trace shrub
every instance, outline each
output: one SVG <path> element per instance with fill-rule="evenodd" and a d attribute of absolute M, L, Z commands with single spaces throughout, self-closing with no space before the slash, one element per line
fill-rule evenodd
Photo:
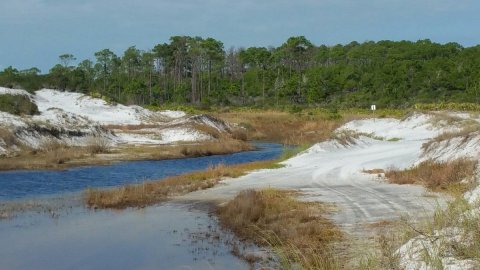
<path fill-rule="evenodd" d="M 8 147 L 12 146 L 16 144 L 16 139 L 13 133 L 7 129 L 5 128 L 0 127 L 0 139 L 3 140 L 3 141 L 7 147 Z"/>
<path fill-rule="evenodd" d="M 241 238 L 250 240 L 260 245 L 271 247 L 277 254 L 283 269 L 338 269 L 339 265 L 331 244 L 342 239 L 342 234 L 338 227 L 331 221 L 324 217 L 327 211 L 325 206 L 317 202 L 305 202 L 295 199 L 292 192 L 272 189 L 259 190 L 261 191 L 250 190 L 242 191 L 232 200 L 218 210 L 218 214 L 222 224 L 232 230 Z"/>
<path fill-rule="evenodd" d="M 27 115 L 33 115 L 39 113 L 38 108 L 35 103 L 32 102 L 29 97 L 22 95 L 17 95 L 5 94 L 0 96 L 0 110 L 11 114 L 20 115 L 24 114 Z"/>
<path fill-rule="evenodd" d="M 100 137 L 90 137 L 87 142 L 87 148 L 89 153 L 93 155 L 96 154 L 104 153 L 108 153 L 110 148 L 110 144 L 108 140 L 106 138 Z"/>
<path fill-rule="evenodd" d="M 476 162 L 468 159 L 459 159 L 457 160 L 442 163 L 438 163 L 430 160 L 421 163 L 415 167 L 403 170 L 397 170 L 391 169 L 386 171 L 385 175 L 390 182 L 397 184 L 420 184 L 434 191 L 445 191 L 453 185 L 459 184 L 461 181 L 473 175 L 476 168 Z"/>

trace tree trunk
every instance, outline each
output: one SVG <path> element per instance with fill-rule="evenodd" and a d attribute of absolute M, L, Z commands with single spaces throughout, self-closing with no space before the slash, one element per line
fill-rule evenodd
<path fill-rule="evenodd" d="M 262 101 L 264 107 L 265 105 L 265 70 L 262 70 Z"/>
<path fill-rule="evenodd" d="M 208 87 L 207 96 L 210 96 L 211 88 L 211 60 L 209 60 L 208 65 Z"/>
<path fill-rule="evenodd" d="M 152 71 L 150 68 L 149 73 L 149 104 L 153 103 L 152 102 Z"/>
<path fill-rule="evenodd" d="M 194 61 L 192 64 L 192 69 L 191 86 L 191 100 L 192 104 L 195 104 L 196 102 L 197 83 L 196 65 Z"/>

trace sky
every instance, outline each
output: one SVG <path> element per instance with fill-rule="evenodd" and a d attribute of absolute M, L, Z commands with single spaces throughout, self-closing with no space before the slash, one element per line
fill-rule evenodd
<path fill-rule="evenodd" d="M 37 67 L 45 73 L 58 62 L 58 56 L 67 53 L 73 54 L 79 60 L 87 59 L 94 60 L 94 52 L 108 48 L 120 55 L 129 47 L 135 45 L 138 49 L 149 50 L 159 43 L 168 42 L 169 37 L 176 35 L 211 37 L 221 40 L 226 47 L 279 46 L 289 37 L 303 35 L 317 45 L 324 44 L 328 45 L 345 44 L 352 41 L 407 40 L 429 39 L 439 43 L 456 42 L 466 47 L 480 44 L 480 1 L 476 0 L 247 0 L 240 1 L 228 0 L 0 0 L 0 69 L 11 66 L 21 69 Z"/>

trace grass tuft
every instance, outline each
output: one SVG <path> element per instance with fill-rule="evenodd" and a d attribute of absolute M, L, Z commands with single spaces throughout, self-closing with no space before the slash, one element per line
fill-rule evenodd
<path fill-rule="evenodd" d="M 332 250 L 332 243 L 342 239 L 342 234 L 338 227 L 331 221 L 324 217 L 327 212 L 327 206 L 317 202 L 305 202 L 294 199 L 294 192 L 272 189 L 259 190 L 261 191 L 250 190 L 242 191 L 232 200 L 218 209 L 218 214 L 221 224 L 230 229 L 240 238 L 250 240 L 259 245 L 272 248 L 277 254 L 283 269 L 340 269 L 340 263 Z"/>
<path fill-rule="evenodd" d="M 122 209 L 130 207 L 144 207 L 161 202 L 172 196 L 185 194 L 194 191 L 206 189 L 212 187 L 224 178 L 229 177 L 235 178 L 243 175 L 249 171 L 261 169 L 278 168 L 277 161 L 260 161 L 236 165 L 228 166 L 222 164 L 209 167 L 207 170 L 194 172 L 176 176 L 169 177 L 161 180 L 153 181 L 149 181 L 139 184 L 129 185 L 108 189 L 87 189 L 84 193 L 84 201 L 86 206 L 90 208 L 107 208 Z"/>
<path fill-rule="evenodd" d="M 440 163 L 429 160 L 421 163 L 418 165 L 409 169 L 401 170 L 390 169 L 385 172 L 385 176 L 389 182 L 397 184 L 420 184 L 433 191 L 452 191 L 456 188 L 464 189 L 467 187 L 462 187 L 462 181 L 474 175 L 476 168 L 476 162 L 468 159 L 457 159 L 457 160 Z"/>
<path fill-rule="evenodd" d="M 254 146 L 246 142 L 237 140 L 229 139 L 223 139 L 216 141 L 212 141 L 202 142 L 201 144 L 189 145 L 180 146 L 181 150 L 180 151 L 183 156 L 188 157 L 193 157 L 206 156 L 227 154 L 229 153 L 254 150 L 255 148 Z"/>

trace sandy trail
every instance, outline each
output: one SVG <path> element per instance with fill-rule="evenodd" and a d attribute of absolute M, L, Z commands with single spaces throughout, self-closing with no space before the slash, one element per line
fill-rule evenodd
<path fill-rule="evenodd" d="M 286 167 L 278 169 L 257 171 L 236 179 L 227 179 L 217 186 L 213 188 L 188 194 L 178 199 L 183 200 L 211 200 L 224 201 L 233 198 L 239 191 L 252 188 L 256 189 L 268 187 L 291 189 L 300 191 L 304 200 L 334 203 L 338 210 L 334 212 L 332 218 L 340 225 L 353 228 L 360 224 L 394 219 L 406 214 L 416 217 L 427 214 L 440 203 L 444 202 L 445 198 L 440 195 L 427 192 L 423 187 L 411 185 L 397 185 L 387 183 L 376 175 L 362 173 L 363 169 L 387 169 L 391 167 L 404 168 L 411 166 L 420 159 L 422 143 L 440 132 L 429 124 L 426 117 L 422 115 L 412 117 L 403 121 L 392 119 L 383 120 L 380 126 L 379 121 L 367 120 L 351 122 L 342 128 L 363 132 L 367 131 L 379 136 L 397 136 L 402 139 L 398 141 L 377 140 L 364 136 L 357 139 L 355 144 L 344 146 L 335 141 L 319 143 L 303 153 L 284 162 Z"/>

